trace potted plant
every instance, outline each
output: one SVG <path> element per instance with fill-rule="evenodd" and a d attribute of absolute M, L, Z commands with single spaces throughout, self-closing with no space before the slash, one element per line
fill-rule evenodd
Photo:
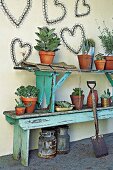
<path fill-rule="evenodd" d="M 18 88 L 17 89 L 15 93 L 16 95 L 21 97 L 21 99 L 25 105 L 27 105 L 26 109 L 26 113 L 32 113 L 34 110 L 36 105 L 38 93 L 39 93 L 39 88 L 38 90 L 35 86 L 27 85 L 29 86 L 24 87 L 26 86 L 21 86 Z"/>
<path fill-rule="evenodd" d="M 92 65 L 93 61 L 93 56 L 91 56 L 95 53 L 93 52 L 92 54 L 91 50 L 92 48 L 94 52 L 95 43 L 93 39 L 87 39 L 85 38 L 82 45 L 82 54 L 77 56 L 79 57 L 78 58 L 80 69 L 91 70 Z"/>
<path fill-rule="evenodd" d="M 109 30 L 105 24 L 105 22 L 103 22 L 104 24 L 104 28 L 101 32 L 101 30 L 99 26 L 98 28 L 101 34 L 99 37 L 101 41 L 103 47 L 105 51 L 105 54 L 108 55 L 104 58 L 106 58 L 106 62 L 105 69 L 108 70 L 113 70 L 113 30 Z"/>
<path fill-rule="evenodd" d="M 56 101 L 55 104 L 55 110 L 58 111 L 65 111 L 72 110 L 73 109 L 73 105 L 70 103 L 66 101 Z"/>
<path fill-rule="evenodd" d="M 110 106 L 111 102 L 111 97 L 109 89 L 105 90 L 107 91 L 104 90 L 104 92 L 101 96 L 101 105 L 102 107 L 106 107 Z"/>
<path fill-rule="evenodd" d="M 16 104 L 15 111 L 16 115 L 23 115 L 25 112 L 25 105 L 22 101 L 20 97 L 19 101 L 16 99 L 15 98 Z"/>
<path fill-rule="evenodd" d="M 70 96 L 73 106 L 74 104 L 75 109 L 79 110 L 82 109 L 84 100 L 84 97 L 83 90 L 80 89 L 82 88 L 74 88 L 72 94 Z"/>
<path fill-rule="evenodd" d="M 54 33 L 55 29 L 53 28 L 54 29 L 50 29 L 47 27 L 41 27 L 43 28 L 38 27 L 39 32 L 36 32 L 36 34 L 38 37 L 38 39 L 36 39 L 37 43 L 37 45 L 33 47 L 38 51 L 39 51 L 39 54 L 41 63 L 48 64 L 52 64 L 55 54 L 55 53 L 58 49 L 58 47 L 60 44 L 60 38 L 56 35 L 58 34 Z"/>
<path fill-rule="evenodd" d="M 99 54 L 95 55 L 96 60 L 94 62 L 97 70 L 104 70 L 105 65 L 106 61 L 103 55 L 104 54 L 98 53 Z"/>

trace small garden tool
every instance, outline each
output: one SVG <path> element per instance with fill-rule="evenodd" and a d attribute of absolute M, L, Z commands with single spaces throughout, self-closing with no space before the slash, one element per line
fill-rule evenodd
<path fill-rule="evenodd" d="M 93 147 L 95 154 L 95 155 L 97 158 L 108 155 L 108 152 L 107 147 L 105 143 L 104 139 L 102 135 L 99 135 L 99 131 L 98 116 L 96 106 L 95 98 L 94 93 L 94 88 L 96 85 L 96 81 L 87 81 L 88 88 L 89 87 L 92 91 L 92 95 L 93 107 L 93 111 L 94 121 L 95 125 L 96 135 L 91 138 L 93 146 Z M 91 87 L 92 86 L 94 87 Z"/>

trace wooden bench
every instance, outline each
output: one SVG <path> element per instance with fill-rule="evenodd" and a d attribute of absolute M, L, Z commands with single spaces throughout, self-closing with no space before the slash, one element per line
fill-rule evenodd
<path fill-rule="evenodd" d="M 22 165 L 27 166 L 28 166 L 29 154 L 29 142 L 30 130 L 35 129 L 47 127 L 49 127 L 61 125 L 77 123 L 84 122 L 93 121 L 93 114 L 92 109 L 84 109 L 82 110 L 75 110 L 63 112 L 57 112 L 51 113 L 38 110 L 36 113 L 31 114 L 27 114 L 20 116 L 16 116 L 14 111 L 5 111 L 4 114 L 6 118 L 6 119 L 10 124 L 14 126 L 13 146 L 13 157 L 15 160 L 19 160 L 21 157 L 21 161 Z M 99 119 L 108 119 L 113 117 L 113 107 L 110 107 L 106 108 L 97 108 L 98 111 L 98 115 Z"/>

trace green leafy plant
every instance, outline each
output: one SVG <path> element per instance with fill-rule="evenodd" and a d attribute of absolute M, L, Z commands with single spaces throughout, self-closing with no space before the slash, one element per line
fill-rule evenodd
<path fill-rule="evenodd" d="M 38 90 L 35 86 L 27 85 L 29 86 L 24 87 L 26 86 L 21 86 L 18 88 L 17 89 L 15 93 L 17 96 L 30 97 L 37 97 L 37 96 L 39 92 L 39 88 Z"/>
<path fill-rule="evenodd" d="M 99 54 L 95 55 L 96 60 L 105 60 L 105 59 L 102 53 L 97 53 Z"/>
<path fill-rule="evenodd" d="M 58 49 L 59 44 L 60 46 L 60 38 L 56 35 L 58 34 L 54 33 L 55 29 L 50 29 L 47 27 L 41 27 L 43 28 L 38 27 L 39 32 L 34 33 L 38 36 L 38 39 L 36 39 L 37 43 L 37 45 L 33 47 L 38 51 L 57 51 Z"/>
<path fill-rule="evenodd" d="M 73 105 L 72 104 L 66 101 L 57 101 L 56 100 L 55 105 L 61 108 L 69 108 Z"/>
<path fill-rule="evenodd" d="M 111 94 L 108 88 L 105 92 L 105 89 L 104 92 L 101 96 L 101 98 L 106 98 L 106 99 L 111 97 Z"/>
<path fill-rule="evenodd" d="M 110 55 L 111 53 L 113 56 L 113 30 L 110 31 L 108 27 L 106 26 L 104 21 L 103 20 L 104 27 L 102 31 L 100 27 L 100 25 L 98 28 L 101 34 L 99 37 L 101 41 L 101 42 L 106 54 Z"/>
<path fill-rule="evenodd" d="M 74 96 L 82 96 L 83 94 L 83 90 L 80 89 L 82 88 L 74 88 L 72 94 Z"/>
<path fill-rule="evenodd" d="M 95 43 L 93 39 L 84 39 L 82 46 L 82 54 L 88 54 L 88 53 L 90 49 L 90 47 L 95 47 Z"/>
<path fill-rule="evenodd" d="M 19 100 L 15 99 L 16 103 L 16 107 L 25 107 L 25 105 L 22 101 L 20 97 Z"/>

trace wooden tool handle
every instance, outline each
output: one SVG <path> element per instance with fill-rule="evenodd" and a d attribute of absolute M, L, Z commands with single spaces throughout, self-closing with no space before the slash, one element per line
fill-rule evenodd
<path fill-rule="evenodd" d="M 98 138 L 99 130 L 98 118 L 96 106 L 95 98 L 94 93 L 94 89 L 90 89 L 92 90 L 92 95 L 93 109 L 93 113 L 95 126 L 96 134 L 96 138 Z"/>

